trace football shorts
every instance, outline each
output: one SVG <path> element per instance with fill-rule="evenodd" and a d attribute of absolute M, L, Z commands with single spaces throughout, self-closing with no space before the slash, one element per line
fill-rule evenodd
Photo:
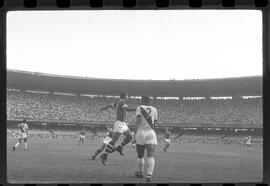
<path fill-rule="evenodd" d="M 150 144 L 157 145 L 157 139 L 156 134 L 154 130 L 138 130 L 138 131 L 135 136 L 135 138 L 136 144 L 143 145 Z"/>
<path fill-rule="evenodd" d="M 126 132 L 128 129 L 129 131 L 129 129 L 126 123 L 122 121 L 116 121 L 114 125 L 114 131 L 112 132 L 117 132 L 122 133 Z"/>
<path fill-rule="evenodd" d="M 81 135 L 81 134 L 77 137 L 85 139 L 85 135 Z"/>
<path fill-rule="evenodd" d="M 172 142 L 170 141 L 172 140 L 168 139 L 163 140 L 166 142 L 164 143 L 170 144 Z"/>
<path fill-rule="evenodd" d="M 21 132 L 19 136 L 20 139 L 24 139 L 27 138 L 27 134 L 25 132 Z"/>
<path fill-rule="evenodd" d="M 111 137 L 107 136 L 106 136 L 103 141 L 103 143 L 107 145 L 112 139 Z"/>

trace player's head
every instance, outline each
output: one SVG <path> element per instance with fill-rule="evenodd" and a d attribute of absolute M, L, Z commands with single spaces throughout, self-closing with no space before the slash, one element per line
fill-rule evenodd
<path fill-rule="evenodd" d="M 25 123 L 27 121 L 24 117 L 23 122 Z"/>
<path fill-rule="evenodd" d="M 152 99 L 148 96 L 142 96 L 141 99 L 142 104 L 145 105 L 149 105 L 151 100 Z"/>
<path fill-rule="evenodd" d="M 123 92 L 121 93 L 120 94 L 120 98 L 123 99 L 127 99 L 128 98 L 128 94 L 127 94 Z"/>

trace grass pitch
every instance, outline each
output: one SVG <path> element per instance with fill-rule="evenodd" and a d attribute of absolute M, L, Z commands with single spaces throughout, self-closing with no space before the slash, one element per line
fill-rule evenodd
<path fill-rule="evenodd" d="M 13 183 L 106 183 L 110 182 L 119 183 L 142 183 L 146 181 L 135 177 L 133 173 L 137 170 L 136 159 L 136 152 L 130 144 L 125 148 L 125 156 L 123 157 L 116 152 L 109 157 L 107 165 L 103 166 L 98 156 L 96 161 L 91 161 L 90 156 L 102 145 L 102 141 L 86 140 L 84 144 L 79 146 L 77 141 L 73 140 L 55 139 L 30 139 L 28 141 L 29 151 L 23 151 L 23 146 L 20 146 L 16 151 L 12 151 L 12 145 L 18 140 L 12 139 L 8 139 L 7 146 L 7 170 L 8 182 Z M 245 146 L 234 144 L 213 144 L 191 143 L 172 143 L 167 154 L 161 151 L 165 143 L 159 143 L 155 153 L 156 157 L 156 166 L 152 181 L 161 183 L 180 182 L 193 183 L 197 182 L 201 183 L 210 182 L 258 182 L 262 181 L 263 170 L 262 147 L 263 146 L 259 145 L 248 151 Z"/>

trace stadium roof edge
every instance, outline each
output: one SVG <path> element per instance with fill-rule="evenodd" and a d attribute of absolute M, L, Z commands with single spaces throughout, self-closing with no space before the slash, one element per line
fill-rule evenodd
<path fill-rule="evenodd" d="M 154 96 L 174 97 L 189 96 L 223 96 L 246 95 L 262 95 L 262 77 L 260 76 L 237 77 L 233 78 L 206 79 L 194 80 L 133 80 L 92 78 L 88 78 L 72 76 L 55 75 L 36 72 L 31 72 L 16 70 L 7 69 L 7 87 L 11 88 L 56 92 L 78 93 L 87 94 L 116 95 L 123 91 L 126 92 L 133 96 L 147 95 Z"/>
<path fill-rule="evenodd" d="M 174 82 L 183 81 L 205 81 L 228 80 L 233 80 L 247 78 L 259 78 L 262 76 L 251 76 L 233 77 L 215 78 L 194 79 L 185 79 L 177 80 L 173 79 L 165 80 L 157 80 L 147 79 L 143 80 L 139 79 L 120 79 L 102 78 L 89 77 L 77 76 L 65 75 L 61 75 L 46 73 L 38 72 L 34 72 L 19 70 L 11 69 L 7 69 L 7 72 L 13 72 L 29 74 L 34 75 L 48 76 L 55 77 L 69 78 L 76 79 L 87 79 L 91 80 L 94 79 L 98 80 L 115 81 L 143 81 L 141 82 L 150 81 L 158 82 L 162 81 L 167 82 L 171 82 L 176 81 Z"/>

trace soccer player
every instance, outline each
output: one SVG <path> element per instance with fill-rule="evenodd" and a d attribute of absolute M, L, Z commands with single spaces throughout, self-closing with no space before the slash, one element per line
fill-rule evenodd
<path fill-rule="evenodd" d="M 79 144 L 77 145 L 83 144 L 85 139 L 86 133 L 86 131 L 84 127 L 83 126 L 81 133 L 80 131 L 78 138 L 79 136 Z"/>
<path fill-rule="evenodd" d="M 136 149 L 138 157 L 137 158 L 137 162 L 139 169 L 139 170 L 135 172 L 135 176 L 139 178 L 143 178 L 144 164 L 144 154 L 146 148 L 147 154 L 147 173 L 146 182 L 151 182 L 151 180 L 153 172 L 155 165 L 154 152 L 157 145 L 157 139 L 156 134 L 154 130 L 157 120 L 157 111 L 155 107 L 149 105 L 150 103 L 150 98 L 147 96 L 142 96 L 141 100 L 142 104 L 142 105 L 137 107 L 136 112 L 135 134 L 136 144 Z"/>
<path fill-rule="evenodd" d="M 109 154 L 115 151 L 118 151 L 122 156 L 124 155 L 123 151 L 123 147 L 129 143 L 132 139 L 132 134 L 125 121 L 126 117 L 126 112 L 137 111 L 134 109 L 128 108 L 126 101 L 128 99 L 128 95 L 125 93 L 121 93 L 120 96 L 120 100 L 116 103 L 111 104 L 100 109 L 100 113 L 101 112 L 109 108 L 116 108 L 117 112 L 116 114 L 117 116 L 116 121 L 114 125 L 112 140 L 107 144 L 105 148 L 105 152 L 100 156 L 103 165 L 106 165 L 107 158 Z M 125 136 L 124 140 L 115 149 L 115 144 L 119 138 L 121 134 L 124 134 Z"/>
<path fill-rule="evenodd" d="M 253 137 L 250 136 L 246 137 L 246 146 L 248 150 L 251 150 L 251 142 L 252 138 Z"/>
<path fill-rule="evenodd" d="M 170 137 L 171 133 L 168 129 L 167 127 L 165 130 L 165 145 L 163 149 L 163 152 L 168 152 L 168 149 L 170 145 L 171 141 Z"/>
<path fill-rule="evenodd" d="M 102 146 L 95 152 L 91 159 L 91 160 L 95 160 L 96 156 L 102 152 L 105 148 L 108 143 L 112 140 L 113 132 L 113 130 L 109 128 L 105 138 L 104 138 Z"/>
<path fill-rule="evenodd" d="M 23 119 L 23 122 L 18 124 L 18 126 L 20 129 L 19 138 L 19 142 L 16 143 L 13 147 L 13 151 L 15 151 L 18 146 L 22 143 L 22 140 L 24 140 L 24 148 L 25 152 L 27 149 L 27 145 L 28 129 L 28 124 L 26 123 L 26 119 Z"/>

